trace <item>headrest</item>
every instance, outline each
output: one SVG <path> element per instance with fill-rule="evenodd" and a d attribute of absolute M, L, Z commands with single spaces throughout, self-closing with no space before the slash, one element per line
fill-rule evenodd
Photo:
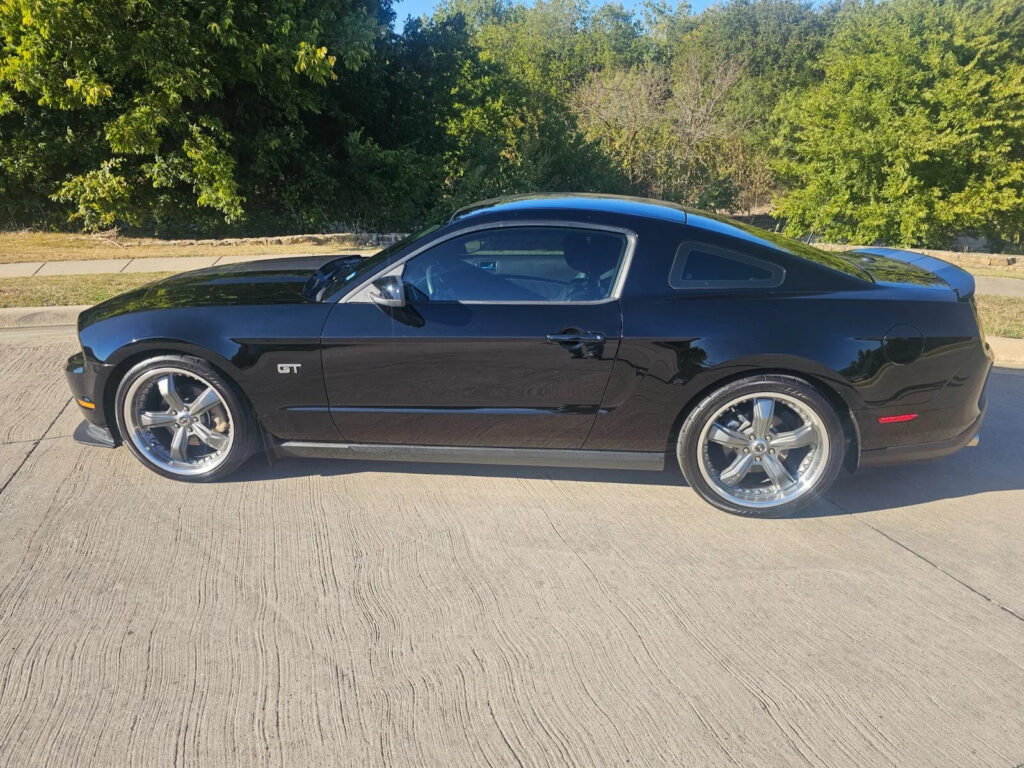
<path fill-rule="evenodd" d="M 594 278 L 599 277 L 615 267 L 618 263 L 621 254 L 622 240 L 619 236 L 597 232 L 586 233 L 579 231 L 567 234 L 562 242 L 564 258 L 570 268 Z"/>

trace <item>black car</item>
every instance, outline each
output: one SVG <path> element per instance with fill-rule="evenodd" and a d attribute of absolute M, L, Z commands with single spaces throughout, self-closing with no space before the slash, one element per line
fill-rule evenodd
<path fill-rule="evenodd" d="M 223 478 L 261 448 L 271 455 L 661 470 L 673 454 L 691 487 L 720 510 L 754 516 L 785 515 L 821 496 L 841 469 L 949 455 L 975 438 L 985 410 L 985 387 L 993 356 L 979 326 L 972 276 L 947 263 L 914 253 L 875 248 L 839 253 L 827 252 L 732 221 L 657 201 L 605 196 L 567 195 L 507 198 L 475 205 L 368 258 L 290 258 L 198 270 L 153 283 L 85 310 L 78 321 L 82 350 L 67 362 L 68 381 L 87 420 L 76 434 L 82 441 L 114 446 L 122 442 L 151 470 L 179 480 L 208 481 Z"/>

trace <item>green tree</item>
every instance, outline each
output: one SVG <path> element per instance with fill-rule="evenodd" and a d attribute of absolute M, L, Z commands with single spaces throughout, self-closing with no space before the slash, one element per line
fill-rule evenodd
<path fill-rule="evenodd" d="M 788 219 L 789 232 L 857 242 L 942 246 L 957 232 L 974 231 L 1020 244 L 1024 234 L 1024 7 L 1016 0 L 893 0 L 845 10 L 823 58 L 824 81 L 792 97 L 782 108 L 784 128 L 779 141 L 780 167 L 791 188 L 779 201 L 779 213 Z"/>
<path fill-rule="evenodd" d="M 53 202 L 82 225 L 95 229 L 121 222 L 159 228 L 176 223 L 209 226 L 240 221 L 248 208 L 296 206 L 310 192 L 291 182 L 295 172 L 315 168 L 316 157 L 306 152 L 307 125 L 324 109 L 325 85 L 341 70 L 358 68 L 367 60 L 381 29 L 376 0 L 246 0 L 242 2 L 188 3 L 177 0 L 63 0 L 59 2 L 4 0 L 0 5 L 0 200 L 7 219 L 53 217 Z"/>
<path fill-rule="evenodd" d="M 610 69 L 596 73 L 574 92 L 573 105 L 583 133 L 617 163 L 628 179 L 635 193 L 711 208 L 730 207 L 736 195 L 728 161 L 748 124 L 731 116 L 727 107 L 731 94 L 743 76 L 741 64 L 691 50 L 685 60 L 677 61 L 669 73 L 653 66 L 636 67 L 629 71 Z"/>
<path fill-rule="evenodd" d="M 749 211 L 767 204 L 778 187 L 778 181 L 771 167 L 772 143 L 778 132 L 780 122 L 775 113 L 776 105 L 788 92 L 820 82 L 819 60 L 824 47 L 832 32 L 838 7 L 834 2 L 819 6 L 805 0 L 734 0 L 726 3 L 712 5 L 694 20 L 692 29 L 680 39 L 675 48 L 674 60 L 685 62 L 695 57 L 742 64 L 742 72 L 719 106 L 723 123 L 734 126 L 730 138 L 717 144 L 716 173 L 708 182 L 719 191 L 718 200 L 728 209 Z"/>
<path fill-rule="evenodd" d="M 605 67 L 628 68 L 643 58 L 650 47 L 634 17 L 618 5 L 605 5 L 595 10 L 581 0 L 541 0 L 531 7 L 516 5 L 505 7 L 476 28 L 472 41 L 479 48 L 480 76 L 471 88 L 479 88 L 475 105 L 464 125 L 454 127 L 466 146 L 453 188 L 457 203 L 495 194 L 522 192 L 571 191 L 623 192 L 631 189 L 625 174 L 607 154 L 580 132 L 570 101 L 573 91 L 594 71 Z"/>

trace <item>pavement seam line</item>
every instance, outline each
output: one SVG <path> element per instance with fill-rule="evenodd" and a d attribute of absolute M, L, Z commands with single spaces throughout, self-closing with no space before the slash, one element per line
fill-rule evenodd
<path fill-rule="evenodd" d="M 856 520 L 869 528 L 945 575 L 949 578 L 983 599 L 1020 621 L 1024 622 L 1024 617 L 990 597 L 914 550 L 880 529 L 861 519 Z M 821 497 L 825 501 L 838 509 L 853 518 L 854 514 L 835 501 L 826 497 Z M 1024 768 L 1023 764 L 1016 768 Z"/>
<path fill-rule="evenodd" d="M 73 398 L 69 398 L 65 404 L 58 412 L 44 431 L 40 438 L 36 439 L 30 449 L 14 471 L 0 489 L 0 496 L 4 493 L 8 487 L 19 473 L 40 443 L 46 438 L 47 434 L 73 401 Z"/>
<path fill-rule="evenodd" d="M 1008 614 L 1019 621 L 1024 622 L 1024 617 L 1018 614 L 956 576 L 929 559 L 880 529 L 860 519 L 861 523 L 934 568 L 970 591 Z"/>

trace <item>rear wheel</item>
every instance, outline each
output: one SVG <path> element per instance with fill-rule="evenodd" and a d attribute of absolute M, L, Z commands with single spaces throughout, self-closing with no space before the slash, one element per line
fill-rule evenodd
<path fill-rule="evenodd" d="M 187 356 L 166 355 L 145 360 L 132 368 L 121 381 L 116 394 L 116 413 L 118 425 L 125 442 L 140 461 L 155 472 L 176 479 L 197 482 L 218 480 L 233 472 L 254 452 L 258 439 L 258 427 L 249 408 L 228 380 L 203 360 Z"/>
<path fill-rule="evenodd" d="M 687 482 L 708 502 L 729 513 L 761 517 L 783 517 L 812 503 L 831 486 L 841 467 L 845 445 L 841 422 L 834 408 L 816 389 L 803 380 L 790 376 L 762 375 L 733 382 L 712 393 L 694 408 L 682 425 L 677 443 L 677 457 Z"/>

